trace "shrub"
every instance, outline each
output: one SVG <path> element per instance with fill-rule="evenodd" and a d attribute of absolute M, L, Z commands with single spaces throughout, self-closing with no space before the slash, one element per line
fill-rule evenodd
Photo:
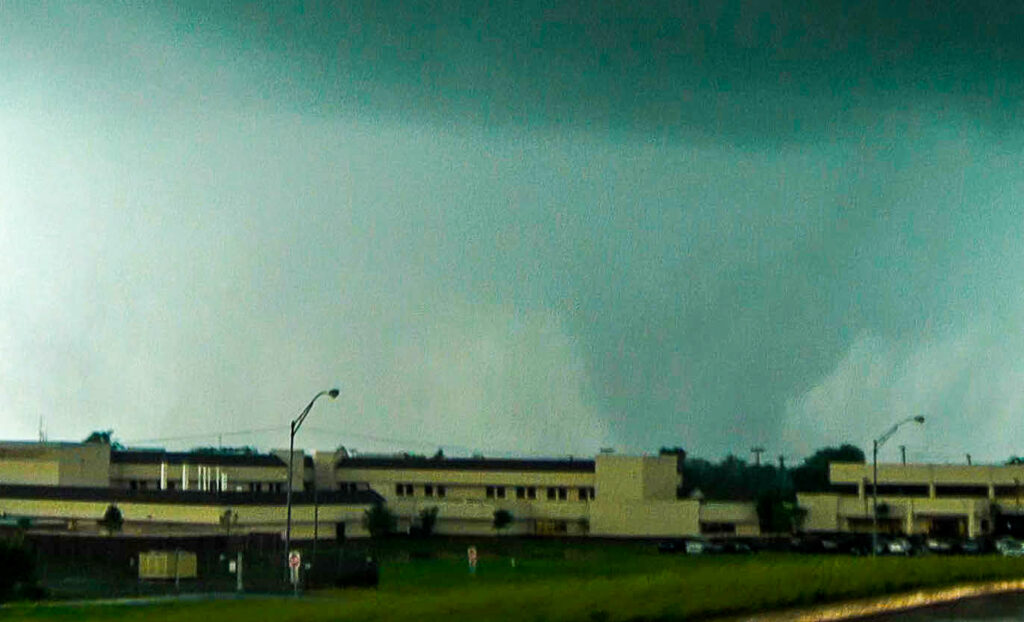
<path fill-rule="evenodd" d="M 495 530 L 500 531 L 510 526 L 513 520 L 512 514 L 508 510 L 499 509 L 494 512 L 493 519 L 493 526 Z"/>
<path fill-rule="evenodd" d="M 121 530 L 124 523 L 122 513 L 116 504 L 110 504 L 106 510 L 103 517 L 99 522 L 100 527 L 106 529 L 108 533 L 115 533 Z"/>
<path fill-rule="evenodd" d="M 363 525 L 370 533 L 371 537 L 378 538 L 386 537 L 394 533 L 397 527 L 397 517 L 391 512 L 381 503 L 377 503 L 371 508 L 365 511 L 363 518 Z"/>
<path fill-rule="evenodd" d="M 21 593 L 31 593 L 31 589 L 34 585 L 34 561 L 28 549 L 22 544 L 9 541 L 0 541 L 0 601 L 8 600 L 11 596 Z"/>
<path fill-rule="evenodd" d="M 423 536 L 428 536 L 432 534 L 436 525 L 438 512 L 438 508 L 435 506 L 421 510 L 419 514 L 419 534 Z"/>

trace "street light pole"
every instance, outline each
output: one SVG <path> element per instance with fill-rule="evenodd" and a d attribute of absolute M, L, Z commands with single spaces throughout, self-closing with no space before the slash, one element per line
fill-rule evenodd
<path fill-rule="evenodd" d="M 326 394 L 332 399 L 336 399 L 340 392 L 337 388 L 319 392 L 309 403 L 296 419 L 292 420 L 290 424 L 290 436 L 287 489 L 287 508 L 285 554 L 286 568 L 288 568 L 291 544 L 292 495 L 293 489 L 294 453 L 294 439 L 296 434 L 318 398 Z"/>
<path fill-rule="evenodd" d="M 923 424 L 925 420 L 924 416 L 918 415 L 897 422 L 882 435 L 873 441 L 873 474 L 872 497 L 872 557 L 877 556 L 878 538 L 878 493 L 877 489 L 878 483 L 878 450 L 904 423 L 915 422 L 919 424 Z"/>

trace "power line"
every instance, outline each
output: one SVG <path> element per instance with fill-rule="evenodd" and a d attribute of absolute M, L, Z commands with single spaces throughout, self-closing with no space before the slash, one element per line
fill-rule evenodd
<path fill-rule="evenodd" d="M 439 448 L 468 454 L 486 452 L 495 455 L 536 456 L 551 456 L 552 452 L 540 453 L 525 453 L 520 450 L 512 450 L 505 448 L 478 446 L 474 447 L 442 442 L 434 440 L 400 438 L 360 433 L 307 425 L 303 429 L 348 439 L 350 438 L 379 443 L 384 443 L 399 447 Z M 214 431 L 193 434 L 143 439 L 129 439 L 124 442 L 134 445 L 164 443 L 202 439 L 214 439 L 219 436 L 228 437 L 275 432 L 285 433 L 289 426 L 283 425 L 228 431 Z M 564 452 L 555 452 L 559 455 Z"/>
<path fill-rule="evenodd" d="M 277 425 L 277 426 L 222 432 L 210 432 L 188 435 L 169 437 L 142 439 L 133 439 L 125 441 L 133 444 L 156 443 L 168 442 L 206 438 L 211 438 L 217 436 L 236 436 L 273 431 L 287 430 L 288 426 L 284 425 Z"/>

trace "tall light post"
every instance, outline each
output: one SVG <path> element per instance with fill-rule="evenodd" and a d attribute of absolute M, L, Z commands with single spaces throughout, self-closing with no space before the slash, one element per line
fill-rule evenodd
<path fill-rule="evenodd" d="M 337 388 L 319 392 L 314 397 L 296 419 L 291 421 L 290 430 L 289 460 L 288 465 L 287 500 L 286 539 L 285 554 L 286 568 L 288 568 L 288 561 L 290 553 L 291 535 L 292 502 L 294 459 L 294 439 L 297 432 L 308 415 L 317 399 L 322 396 L 326 395 L 333 399 L 337 398 L 340 392 Z"/>
<path fill-rule="evenodd" d="M 878 499 L 877 488 L 878 462 L 877 458 L 878 454 L 878 449 L 903 425 L 910 422 L 915 422 L 919 424 L 923 424 L 925 420 L 924 416 L 918 415 L 897 422 L 882 435 L 873 441 L 873 456 L 872 519 L 873 523 L 872 534 L 872 556 L 877 555 L 878 539 Z"/>

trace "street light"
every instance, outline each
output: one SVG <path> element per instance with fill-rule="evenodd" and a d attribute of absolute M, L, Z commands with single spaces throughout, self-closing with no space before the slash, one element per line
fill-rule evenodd
<path fill-rule="evenodd" d="M 873 441 L 873 459 L 872 518 L 873 522 L 872 537 L 872 556 L 877 555 L 878 539 L 878 517 L 877 513 L 878 507 L 877 483 L 878 465 L 877 457 L 879 448 L 904 424 L 911 422 L 915 422 L 919 424 L 923 424 L 925 420 L 924 416 L 918 415 L 897 422 L 882 435 Z"/>
<path fill-rule="evenodd" d="M 287 498 L 286 539 L 285 553 L 286 567 L 287 569 L 290 552 L 292 507 L 294 447 L 294 439 L 297 432 L 308 415 L 316 400 L 322 396 L 327 395 L 332 399 L 337 398 L 340 392 L 337 388 L 325 391 L 322 391 L 315 395 L 314 397 L 296 419 L 291 421 L 290 430 L 289 460 L 288 465 Z"/>

